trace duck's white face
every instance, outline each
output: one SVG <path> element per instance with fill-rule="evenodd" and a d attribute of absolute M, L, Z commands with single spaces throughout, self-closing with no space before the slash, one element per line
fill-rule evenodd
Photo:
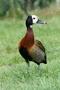
<path fill-rule="evenodd" d="M 39 19 L 39 17 L 35 15 L 32 15 L 32 20 L 34 25 L 35 23 L 42 24 L 47 24 L 47 22 Z"/>
<path fill-rule="evenodd" d="M 40 19 L 35 15 L 32 15 L 33 24 L 38 23 L 36 22 Z"/>

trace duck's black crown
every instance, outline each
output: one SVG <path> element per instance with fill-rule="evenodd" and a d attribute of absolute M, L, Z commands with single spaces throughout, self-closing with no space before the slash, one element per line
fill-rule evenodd
<path fill-rule="evenodd" d="M 32 16 L 28 16 L 26 20 L 26 27 L 29 28 L 31 24 L 32 26 L 33 23 Z"/>

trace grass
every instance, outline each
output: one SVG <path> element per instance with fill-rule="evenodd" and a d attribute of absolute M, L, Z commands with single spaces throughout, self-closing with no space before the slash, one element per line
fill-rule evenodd
<path fill-rule="evenodd" d="M 37 65 L 31 62 L 30 65 L 29 69 L 29 73 L 27 72 L 27 68 L 28 68 L 24 60 L 20 55 L 18 51 L 18 46 L 19 42 L 24 35 L 26 31 L 25 28 L 26 30 L 25 24 L 24 26 L 24 21 L 14 20 L 4 19 L 6 20 L 0 20 L 0 90 L 60 90 L 60 16 L 56 16 L 52 17 L 48 19 L 47 20 L 48 24 L 46 25 L 35 25 L 33 26 L 35 37 L 35 38 L 40 40 L 44 45 L 46 49 L 47 57 L 47 63 L 48 61 L 47 65 L 41 64 L 40 69 L 40 70 L 37 69 Z"/>

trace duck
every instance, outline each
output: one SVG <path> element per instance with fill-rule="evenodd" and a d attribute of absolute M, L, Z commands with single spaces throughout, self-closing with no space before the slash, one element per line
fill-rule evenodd
<path fill-rule="evenodd" d="M 27 28 L 25 36 L 23 37 L 19 43 L 19 45 L 18 49 L 20 54 L 25 60 L 25 61 L 28 65 L 29 67 L 30 61 L 31 61 L 37 64 L 38 65 L 40 65 L 42 63 L 47 64 L 47 57 L 45 48 L 41 41 L 37 40 L 35 40 L 34 35 L 34 33 L 32 27 L 34 24 L 47 24 L 47 22 L 39 19 L 39 17 L 35 15 L 29 15 L 26 20 L 26 28 Z"/>

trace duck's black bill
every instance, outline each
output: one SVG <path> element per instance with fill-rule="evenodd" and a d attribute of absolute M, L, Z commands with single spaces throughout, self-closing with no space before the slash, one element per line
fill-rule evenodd
<path fill-rule="evenodd" d="M 47 22 L 42 20 L 38 20 L 37 23 L 38 24 L 47 24 Z"/>

